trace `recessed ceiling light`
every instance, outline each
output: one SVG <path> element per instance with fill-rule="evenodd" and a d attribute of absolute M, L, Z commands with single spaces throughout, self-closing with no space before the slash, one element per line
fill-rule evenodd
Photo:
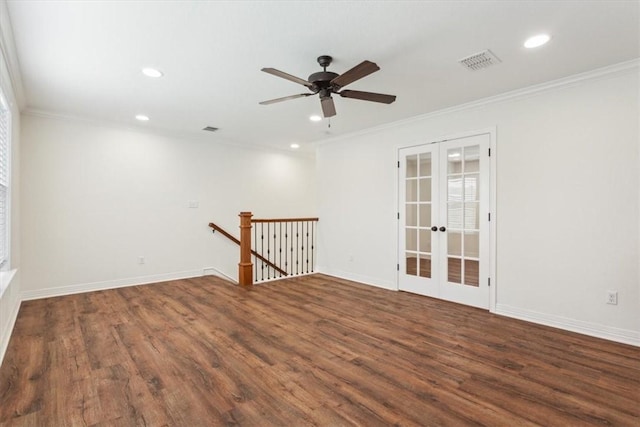
<path fill-rule="evenodd" d="M 156 78 L 162 77 L 163 75 L 164 74 L 160 71 L 156 69 L 152 68 L 143 68 L 142 71 L 143 74 L 149 77 Z"/>
<path fill-rule="evenodd" d="M 300 145 L 296 143 L 293 143 L 289 146 L 293 149 L 297 149 L 301 146 Z"/>
<path fill-rule="evenodd" d="M 551 37 L 549 35 L 545 34 L 541 34 L 534 36 L 527 39 L 524 44 L 524 47 L 531 49 L 531 48 L 535 48 L 541 46 L 545 44 L 549 41 Z"/>
<path fill-rule="evenodd" d="M 312 121 L 317 122 L 322 120 L 322 117 L 318 115 L 312 115 L 308 118 Z"/>
<path fill-rule="evenodd" d="M 136 115 L 135 118 L 140 121 L 149 121 L 149 117 L 145 115 L 139 114 L 140 115 Z"/>

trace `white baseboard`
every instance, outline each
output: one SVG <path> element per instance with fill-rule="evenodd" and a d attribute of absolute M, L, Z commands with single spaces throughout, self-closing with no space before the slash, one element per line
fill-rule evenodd
<path fill-rule="evenodd" d="M 82 293 L 125 287 L 150 284 L 167 281 L 183 279 L 203 276 L 203 269 L 185 271 L 145 276 L 114 280 L 97 282 L 36 290 L 30 291 L 23 291 L 21 297 L 22 301 Z"/>
<path fill-rule="evenodd" d="M 390 282 L 386 282 L 376 278 L 351 273 L 338 270 L 326 269 L 327 268 L 318 267 L 316 269 L 316 273 L 324 274 L 338 278 L 352 281 L 380 288 L 397 291 L 397 287 L 395 283 Z"/>
<path fill-rule="evenodd" d="M 8 322 L 5 326 L 4 331 L 0 331 L 1 335 L 0 342 L 0 365 L 2 364 L 15 324 L 21 304 L 21 300 L 17 298 L 16 299 L 15 303 L 10 315 Z"/>
<path fill-rule="evenodd" d="M 640 332 L 572 319 L 559 316 L 510 306 L 503 304 L 497 304 L 494 313 L 496 314 L 540 324 L 595 337 L 617 342 L 636 346 L 640 346 Z"/>

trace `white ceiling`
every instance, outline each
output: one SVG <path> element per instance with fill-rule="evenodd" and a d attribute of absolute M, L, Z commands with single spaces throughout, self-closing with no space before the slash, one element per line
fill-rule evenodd
<path fill-rule="evenodd" d="M 215 140 L 285 148 L 295 141 L 308 148 L 312 142 L 345 134 L 639 57 L 640 53 L 639 1 L 178 1 L 7 1 L 28 109 L 50 113 L 195 134 Z M 336 97 L 337 116 L 330 121 L 310 122 L 307 117 L 321 112 L 317 95 L 266 106 L 258 105 L 259 101 L 305 92 L 307 88 L 259 71 L 269 66 L 305 79 L 320 69 L 315 58 L 325 53 L 335 58 L 328 70 L 341 73 L 368 58 L 382 69 L 347 88 L 398 95 L 395 104 L 387 105 Z M 474 73 L 463 68 L 457 60 L 489 48 L 503 63 Z M 530 51 L 521 46 L 527 36 L 547 31 L 553 39 L 545 46 Z M 139 72 L 144 65 L 159 68 L 166 76 L 150 80 Z M 137 123 L 133 116 L 142 113 L 152 118 L 148 123 Z M 205 134 L 201 129 L 208 125 L 221 128 L 218 132 Z"/>

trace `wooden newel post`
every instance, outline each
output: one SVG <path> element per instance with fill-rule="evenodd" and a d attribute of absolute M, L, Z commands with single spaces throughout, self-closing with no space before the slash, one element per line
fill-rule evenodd
<path fill-rule="evenodd" d="M 253 266 L 251 260 L 251 230 L 252 226 L 251 224 L 252 212 L 242 212 L 239 214 L 240 218 L 240 261 L 238 265 L 239 267 L 239 284 L 245 286 L 251 286 L 253 283 L 253 278 L 252 274 Z"/>

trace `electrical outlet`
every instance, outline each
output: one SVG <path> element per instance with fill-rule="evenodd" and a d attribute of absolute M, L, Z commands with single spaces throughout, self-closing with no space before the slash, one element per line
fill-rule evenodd
<path fill-rule="evenodd" d="M 145 260 L 144 256 L 139 256 L 138 259 L 138 264 L 145 264 Z"/>
<path fill-rule="evenodd" d="M 618 301 L 618 295 L 617 291 L 607 291 L 607 304 L 616 305 L 617 305 Z"/>

